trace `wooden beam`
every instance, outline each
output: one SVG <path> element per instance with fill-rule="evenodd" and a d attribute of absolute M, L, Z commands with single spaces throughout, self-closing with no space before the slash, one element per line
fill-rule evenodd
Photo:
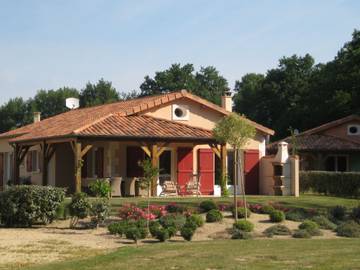
<path fill-rule="evenodd" d="M 75 144 L 74 142 L 74 165 L 75 187 L 75 191 L 76 193 L 81 192 L 81 172 L 82 162 L 81 153 L 82 151 L 81 144 L 80 142 L 76 142 Z"/>
<path fill-rule="evenodd" d="M 158 146 L 155 144 L 151 146 L 151 160 L 152 166 L 158 168 L 159 166 L 158 150 Z M 157 184 L 158 176 L 157 176 L 153 178 L 151 188 L 151 195 L 153 196 L 157 196 Z"/>
<path fill-rule="evenodd" d="M 94 146 L 92 145 L 89 145 L 85 146 L 85 147 L 81 152 L 81 158 L 85 156 L 89 150 Z"/>
<path fill-rule="evenodd" d="M 209 146 L 210 146 L 212 150 L 218 158 L 221 158 L 221 148 L 220 146 L 220 151 L 218 147 L 218 146 L 213 144 L 209 144 Z"/>
<path fill-rule="evenodd" d="M 142 150 L 145 152 L 147 156 L 151 158 L 152 156 L 152 154 L 148 146 L 141 146 Z"/>
<path fill-rule="evenodd" d="M 48 163 L 47 154 L 49 146 L 45 141 L 41 144 L 42 154 L 42 184 L 45 186 L 47 186 L 48 182 Z"/>

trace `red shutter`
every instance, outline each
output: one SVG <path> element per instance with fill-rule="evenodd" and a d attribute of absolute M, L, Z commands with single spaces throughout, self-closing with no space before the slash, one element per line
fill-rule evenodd
<path fill-rule="evenodd" d="M 127 153 L 126 157 L 127 165 L 127 176 L 130 177 L 139 177 L 143 176 L 143 170 L 139 164 L 145 157 L 145 153 L 144 152 L 140 147 L 136 147 L 130 146 L 131 147 L 127 147 Z"/>
<path fill-rule="evenodd" d="M 187 148 L 179 147 L 177 150 L 177 163 L 178 172 L 177 181 L 178 185 L 182 188 L 181 192 L 185 192 L 184 188 L 187 183 L 190 179 L 190 175 L 193 174 L 193 153 L 192 148 Z"/>
<path fill-rule="evenodd" d="M 210 149 L 199 149 L 198 154 L 198 169 L 200 177 L 200 184 L 201 182 L 200 190 L 203 195 L 213 195 L 214 193 L 214 179 L 215 175 L 214 164 L 214 154 L 212 150 Z"/>
<path fill-rule="evenodd" d="M 248 194 L 252 194 L 256 195 L 259 194 L 259 162 L 260 158 L 258 150 L 246 150 L 244 153 L 244 164 L 245 186 L 245 192 Z"/>
<path fill-rule="evenodd" d="M 96 172 L 95 172 L 98 178 L 103 178 L 104 176 L 104 149 L 102 148 L 98 148 L 96 151 L 95 161 L 96 167 Z"/>
<path fill-rule="evenodd" d="M 32 151 L 30 151 L 27 153 L 26 162 L 26 168 L 27 172 L 32 172 Z"/>

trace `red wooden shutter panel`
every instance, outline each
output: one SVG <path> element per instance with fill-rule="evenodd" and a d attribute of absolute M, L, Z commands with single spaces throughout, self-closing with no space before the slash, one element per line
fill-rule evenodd
<path fill-rule="evenodd" d="M 82 176 L 83 178 L 87 178 L 88 176 L 87 172 L 88 170 L 88 154 L 86 154 L 83 158 L 83 162 L 81 170 L 82 170 Z"/>
<path fill-rule="evenodd" d="M 210 195 L 214 194 L 215 175 L 214 160 L 214 154 L 212 150 L 210 149 L 199 149 L 198 154 L 198 170 L 200 177 L 200 182 L 201 184 L 200 189 L 202 194 L 205 195 Z"/>
<path fill-rule="evenodd" d="M 27 172 L 32 172 L 32 153 L 30 150 L 27 154 L 26 161 L 26 168 Z"/>
<path fill-rule="evenodd" d="M 139 177 L 143 176 L 143 170 L 139 164 L 140 161 L 144 160 L 145 156 L 145 155 L 144 151 L 139 147 L 135 147 L 131 146 L 127 148 L 127 153 L 126 157 L 127 165 L 127 176 L 130 177 Z"/>
<path fill-rule="evenodd" d="M 181 187 L 181 193 L 185 193 L 185 186 L 188 182 L 190 179 L 190 177 L 193 173 L 193 149 L 191 148 L 179 147 L 177 150 L 177 163 L 178 161 L 177 167 L 178 171 L 177 180 L 178 185 Z"/>
<path fill-rule="evenodd" d="M 246 150 L 244 153 L 244 163 L 245 185 L 245 192 L 248 194 L 255 195 L 259 194 L 259 162 L 260 158 L 258 150 Z"/>
<path fill-rule="evenodd" d="M 96 152 L 96 158 L 95 156 L 96 162 L 96 174 L 98 178 L 103 178 L 104 176 L 104 149 L 102 148 L 98 148 Z"/>

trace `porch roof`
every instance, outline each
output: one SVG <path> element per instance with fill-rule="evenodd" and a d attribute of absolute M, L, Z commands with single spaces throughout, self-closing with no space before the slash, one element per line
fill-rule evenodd
<path fill-rule="evenodd" d="M 53 127 L 35 129 L 31 132 L 12 139 L 9 141 L 15 143 L 63 138 L 87 138 L 91 139 L 98 138 L 102 139 L 145 140 L 151 139 L 162 140 L 208 142 L 216 142 L 211 131 L 205 129 L 194 127 L 182 123 L 141 115 L 142 116 L 134 115 L 125 117 L 118 114 L 112 114 L 100 119 L 94 123 L 73 131 L 69 133 L 65 133 L 61 135 L 56 134 L 52 128 Z"/>

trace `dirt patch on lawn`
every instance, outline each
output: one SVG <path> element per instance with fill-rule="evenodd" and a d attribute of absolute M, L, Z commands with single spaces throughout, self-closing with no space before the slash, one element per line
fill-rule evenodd
<path fill-rule="evenodd" d="M 4 269 L 20 267 L 32 264 L 36 264 L 45 263 L 79 257 L 90 256 L 111 251 L 118 248 L 129 245 L 134 245 L 132 241 L 110 235 L 105 227 L 101 227 L 97 229 L 69 229 L 69 221 L 58 221 L 47 226 L 42 226 L 26 229 L 10 229 L 0 228 L 0 269 Z M 232 226 L 233 220 L 230 213 L 225 213 L 225 217 L 222 222 L 211 223 L 207 223 L 202 227 L 198 229 L 193 238 L 193 241 L 207 241 L 215 239 L 226 239 L 230 238 L 228 231 Z M 275 224 L 270 222 L 267 215 L 252 214 L 249 220 L 255 224 L 254 234 L 260 239 L 263 237 L 263 231 Z M 298 228 L 299 222 L 289 221 L 284 221 L 282 224 L 286 225 L 289 229 L 294 230 Z M 336 236 L 334 232 L 323 230 L 324 235 L 314 238 L 335 238 Z M 158 241 L 150 238 L 138 243 L 141 244 L 150 244 L 155 243 Z M 185 241 L 178 235 L 170 240 L 174 242 Z M 292 236 L 286 236 L 276 237 L 273 238 L 289 238 Z"/>

